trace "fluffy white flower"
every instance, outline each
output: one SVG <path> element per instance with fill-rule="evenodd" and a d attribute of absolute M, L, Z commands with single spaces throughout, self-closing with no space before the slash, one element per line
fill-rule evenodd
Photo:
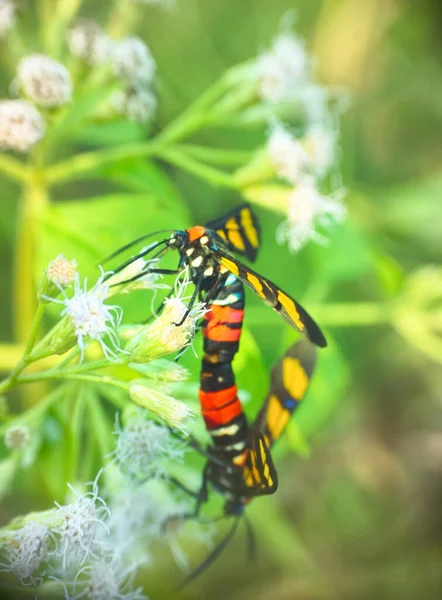
<path fill-rule="evenodd" d="M 21 425 L 16 425 L 8 428 L 5 434 L 4 439 L 6 447 L 10 450 L 18 450 L 22 449 L 28 445 L 30 441 L 30 435 L 28 427 Z"/>
<path fill-rule="evenodd" d="M 26 152 L 43 138 L 45 128 L 42 116 L 32 104 L 22 100 L 9 100 L 0 102 L 0 148 L 12 149 L 17 151 Z"/>
<path fill-rule="evenodd" d="M 143 124 L 151 120 L 155 113 L 157 108 L 157 102 L 156 98 L 152 92 L 146 89 L 142 89 L 136 86 L 134 87 L 117 91 L 112 95 L 109 101 L 117 112 L 136 122 Z"/>
<path fill-rule="evenodd" d="M 318 176 L 322 176 L 326 173 L 333 163 L 335 159 L 336 149 L 336 135 L 332 128 L 317 124 L 311 126 L 308 130 L 304 139 L 304 146 L 315 172 Z"/>
<path fill-rule="evenodd" d="M 158 265 L 159 259 L 145 260 L 142 255 L 150 250 L 148 246 L 140 251 L 138 257 L 132 260 L 122 268 L 113 274 L 105 281 L 108 288 L 108 297 L 116 293 L 120 294 L 142 289 L 170 289 L 170 285 L 159 283 L 163 279 L 163 275 L 153 272 L 149 272 L 150 269 L 154 270 Z"/>
<path fill-rule="evenodd" d="M 147 598 L 142 592 L 141 588 L 133 589 L 133 580 L 136 572 L 134 567 L 123 568 L 119 561 L 111 559 L 101 558 L 102 559 L 92 561 L 90 565 L 80 570 L 75 579 L 72 595 L 69 595 L 69 600 L 147 600 Z"/>
<path fill-rule="evenodd" d="M 0 38 L 4 36 L 6 32 L 12 28 L 14 24 L 15 16 L 15 4 L 10 0 L 0 0 Z"/>
<path fill-rule="evenodd" d="M 86 342 L 88 338 L 99 342 L 106 357 L 110 360 L 119 360 L 115 352 L 120 351 L 119 340 L 117 332 L 121 322 L 122 314 L 122 308 L 116 305 L 108 305 L 104 303 L 109 294 L 109 288 L 103 282 L 107 274 L 103 272 L 92 289 L 87 290 L 87 279 L 84 280 L 84 286 L 80 284 L 79 273 L 75 277 L 73 297 L 67 296 L 65 288 L 58 286 L 63 295 L 63 300 L 45 298 L 65 306 L 60 316 L 66 315 L 74 329 L 78 344 L 83 356 L 86 346 Z M 105 335 L 109 338 L 110 346 L 105 343 Z"/>
<path fill-rule="evenodd" d="M 69 487 L 75 498 L 74 502 L 66 505 L 55 503 L 58 508 L 51 529 L 59 538 L 58 546 L 55 555 L 61 557 L 63 570 L 69 565 L 78 563 L 83 564 L 86 560 L 97 556 L 97 552 L 102 545 L 103 531 L 108 532 L 105 520 L 109 512 L 105 502 L 98 494 L 97 480 L 92 485 L 92 491 L 81 494 L 69 485 Z"/>
<path fill-rule="evenodd" d="M 38 104 L 48 107 L 55 107 L 65 105 L 71 101 L 72 93 L 72 85 L 70 75 L 65 66 L 44 55 L 38 54 L 33 54 L 23 58 L 19 63 L 17 73 L 17 81 L 19 86 L 29 98 Z"/>
<path fill-rule="evenodd" d="M 101 27 L 95 22 L 91 20 L 80 20 L 69 30 L 67 38 L 69 50 L 75 56 L 93 65 L 102 64 L 108 60 L 111 52 L 113 42 L 105 34 Z"/>
<path fill-rule="evenodd" d="M 114 70 L 117 76 L 121 77 L 130 84 L 136 83 L 143 84 L 151 83 L 154 77 L 156 67 L 155 62 L 146 44 L 139 38 L 135 37 L 129 37 L 115 43 L 111 58 Z"/>
<path fill-rule="evenodd" d="M 123 472 L 139 478 L 157 477 L 164 474 L 168 461 L 178 461 L 182 459 L 185 449 L 182 442 L 173 437 L 167 428 L 147 419 L 143 411 L 137 411 L 136 415 L 122 428 L 118 421 L 114 432 L 117 436 L 116 448 L 113 454 Z"/>
<path fill-rule="evenodd" d="M 309 157 L 302 143 L 281 126 L 276 126 L 270 134 L 267 144 L 267 149 L 270 157 L 275 167 L 275 170 L 278 176 L 292 183 L 296 183 L 309 167 L 310 161 Z"/>
<path fill-rule="evenodd" d="M 288 242 L 289 248 L 294 252 L 311 240 L 324 245 L 327 241 L 325 236 L 317 231 L 316 227 L 326 227 L 333 222 L 340 222 L 345 218 L 346 210 L 341 201 L 321 194 L 317 188 L 315 182 L 311 177 L 301 181 L 292 192 L 289 199 L 288 218 L 279 227 L 277 231 L 277 239 L 279 243 Z"/>
<path fill-rule="evenodd" d="M 49 552 L 51 540 L 51 535 L 47 526 L 34 522 L 30 522 L 22 528 L 18 530 L 6 541 L 2 544 L 7 563 L 0 563 L 1 571 L 11 572 L 18 576 L 23 583 L 36 583 L 44 573 L 38 572 L 49 556 Z"/>
<path fill-rule="evenodd" d="M 75 280 L 77 269 L 77 261 L 74 259 L 70 261 L 62 254 L 59 254 L 56 258 L 50 261 L 47 270 L 47 276 L 48 280 L 56 285 L 66 287 Z"/>
<path fill-rule="evenodd" d="M 270 50 L 257 57 L 256 64 L 256 74 L 258 85 L 258 92 L 261 98 L 270 102 L 279 102 L 290 96 L 306 79 L 309 71 L 309 60 L 303 44 L 294 34 L 284 33 L 276 37 Z"/>

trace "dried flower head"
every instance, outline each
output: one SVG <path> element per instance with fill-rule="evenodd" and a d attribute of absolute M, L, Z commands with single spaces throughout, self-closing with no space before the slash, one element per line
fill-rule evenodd
<path fill-rule="evenodd" d="M 147 419 L 144 411 L 140 411 L 122 428 L 117 420 L 115 433 L 118 437 L 114 455 L 122 471 L 136 477 L 148 478 L 157 477 L 164 474 L 168 461 L 182 459 L 185 448 L 182 442 L 173 437 L 167 428 Z"/>
<path fill-rule="evenodd" d="M 41 567 L 48 560 L 51 543 L 53 539 L 47 526 L 34 522 L 30 522 L 20 529 L 14 532 L 11 537 L 4 541 L 2 545 L 5 556 L 6 563 L 0 563 L 1 568 L 0 571 L 7 572 L 11 572 L 18 576 L 23 584 L 32 584 L 37 582 L 43 574 Z"/>
<path fill-rule="evenodd" d="M 6 447 L 10 450 L 20 450 L 24 448 L 29 444 L 30 440 L 30 434 L 29 430 L 26 426 L 20 425 L 15 425 L 8 428 L 5 434 L 4 440 Z"/>
<path fill-rule="evenodd" d="M 146 123 L 152 119 L 155 114 L 157 107 L 157 102 L 156 98 L 152 92 L 146 89 L 142 89 L 136 86 L 123 90 L 117 91 L 110 97 L 110 103 L 117 112 L 136 122 L 141 124 Z"/>
<path fill-rule="evenodd" d="M 83 564 L 89 557 L 94 557 L 102 545 L 103 532 L 108 532 L 105 520 L 109 512 L 105 502 L 98 494 L 97 479 L 92 485 L 91 491 L 81 494 L 70 485 L 69 486 L 75 498 L 74 502 L 66 505 L 55 503 L 58 508 L 51 529 L 58 536 L 59 540 L 55 555 L 61 557 L 63 570 L 69 565 L 78 563 Z"/>
<path fill-rule="evenodd" d="M 10 0 L 0 0 L 0 38 L 4 36 L 6 32 L 12 28 L 14 24 L 15 16 L 15 12 L 16 8 L 14 3 Z"/>
<path fill-rule="evenodd" d="M 68 297 L 64 288 L 59 287 L 64 297 L 64 300 L 50 299 L 65 306 L 61 314 L 68 318 L 67 328 L 71 325 L 79 347 L 83 356 L 86 346 L 87 338 L 98 341 L 106 357 L 110 360 L 120 360 L 116 354 L 120 349 L 117 331 L 121 322 L 122 314 L 122 308 L 116 305 L 108 305 L 104 303 L 108 295 L 109 288 L 102 283 L 107 275 L 103 272 L 91 290 L 87 290 L 87 278 L 82 287 L 80 283 L 79 274 L 75 275 L 74 292 L 73 297 Z M 67 338 L 72 337 L 67 330 L 62 337 Z M 105 340 L 106 335 L 110 341 L 108 345 Z M 62 325 L 64 320 L 60 321 Z M 61 336 L 57 334 L 58 339 Z"/>
<path fill-rule="evenodd" d="M 71 101 L 72 93 L 72 85 L 70 75 L 65 66 L 44 55 L 38 54 L 34 54 L 23 58 L 19 63 L 17 73 L 17 81 L 19 86 L 29 98 L 38 104 L 48 107 L 55 107 L 65 105 Z"/>
<path fill-rule="evenodd" d="M 69 31 L 67 38 L 68 46 L 71 53 L 75 56 L 83 60 L 92 65 L 97 65 L 105 63 L 109 58 L 112 48 L 113 43 L 110 39 L 104 32 L 98 23 L 87 19 L 78 21 Z"/>
<path fill-rule="evenodd" d="M 279 243 L 288 242 L 289 248 L 293 251 L 299 250 L 304 245 L 311 240 L 324 245 L 327 240 L 325 236 L 317 231 L 316 227 L 326 227 L 333 222 L 340 222 L 345 218 L 346 210 L 339 198 L 334 198 L 322 195 L 318 190 L 313 178 L 306 178 L 300 182 L 290 195 L 287 220 L 280 225 L 277 232 L 277 239 Z"/>
<path fill-rule="evenodd" d="M 276 126 L 270 134 L 267 144 L 267 149 L 270 157 L 274 165 L 276 173 L 279 177 L 292 183 L 296 183 L 309 167 L 310 159 L 302 143 L 281 126 Z"/>
<path fill-rule="evenodd" d="M 10 149 L 22 152 L 26 152 L 43 138 L 45 128 L 42 116 L 32 104 L 22 100 L 9 100 L 0 102 L 0 148 Z"/>
<path fill-rule="evenodd" d="M 193 415 L 191 409 L 184 403 L 147 385 L 141 380 L 131 384 L 129 388 L 129 394 L 132 400 L 142 407 L 148 410 L 164 421 L 169 427 L 180 430 L 184 433 L 187 433 L 186 427 L 189 420 Z"/>
<path fill-rule="evenodd" d="M 62 254 L 59 254 L 56 258 L 50 261 L 47 270 L 47 277 L 49 281 L 59 286 L 67 287 L 75 280 L 77 269 L 77 261 L 74 259 L 70 261 Z"/>
<path fill-rule="evenodd" d="M 151 83 L 154 77 L 156 67 L 155 62 L 146 44 L 139 38 L 135 37 L 129 37 L 115 43 L 111 57 L 114 70 L 116 74 L 130 84 L 138 83 L 143 85 Z"/>

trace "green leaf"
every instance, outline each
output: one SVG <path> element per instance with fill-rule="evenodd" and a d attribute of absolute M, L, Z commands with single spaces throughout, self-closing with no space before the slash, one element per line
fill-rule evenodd
<path fill-rule="evenodd" d="M 74 200 L 49 206 L 42 217 L 39 224 L 38 247 L 35 274 L 39 278 L 51 259 L 62 252 L 68 259 L 75 258 L 79 264 L 79 269 L 82 274 L 97 278 L 99 272 L 97 268 L 98 263 L 121 246 L 140 236 L 158 229 L 171 228 L 175 229 L 181 227 L 188 219 L 187 209 L 172 200 L 166 200 L 165 195 L 160 199 L 146 193 L 137 194 L 115 194 L 92 198 L 88 200 Z"/>

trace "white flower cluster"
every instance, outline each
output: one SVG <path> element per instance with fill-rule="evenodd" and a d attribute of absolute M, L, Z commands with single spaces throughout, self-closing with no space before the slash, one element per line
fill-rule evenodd
<path fill-rule="evenodd" d="M 326 237 L 316 230 L 345 219 L 346 210 L 341 201 L 343 195 L 341 191 L 328 195 L 321 193 L 320 188 L 336 163 L 337 147 L 337 118 L 329 107 L 329 95 L 327 90 L 316 82 L 312 67 L 312 61 L 302 41 L 292 33 L 284 32 L 276 37 L 269 51 L 259 56 L 255 64 L 255 73 L 258 95 L 268 104 L 272 115 L 274 103 L 291 102 L 299 106 L 305 120 L 303 135 L 295 135 L 274 118 L 267 144 L 267 152 L 276 176 L 294 188 L 289 194 L 287 218 L 277 230 L 277 240 L 281 243 L 287 241 L 291 250 L 298 250 L 311 240 L 320 243 L 326 243 Z"/>
<path fill-rule="evenodd" d="M 72 98 L 72 85 L 70 75 L 65 66 L 44 55 L 32 54 L 21 59 L 18 65 L 16 78 L 13 83 L 14 88 L 25 96 L 27 100 L 6 100 L 0 101 L 0 148 L 9 149 L 21 152 L 28 151 L 43 138 L 45 129 L 43 117 L 34 104 L 47 108 L 55 108 L 68 104 Z"/>
<path fill-rule="evenodd" d="M 118 91 L 111 97 L 111 103 L 116 111 L 137 122 L 144 123 L 150 120 L 155 113 L 157 105 L 156 99 L 152 91 L 152 87 L 156 69 L 156 64 L 147 45 L 139 37 L 131 36 L 114 43 L 111 59 L 113 71 L 124 85 L 123 90 Z"/>
<path fill-rule="evenodd" d="M 109 38 L 96 22 L 88 20 L 83 20 L 76 23 L 68 33 L 68 46 L 72 54 L 92 65 L 100 65 L 109 64 L 113 73 L 121 81 L 122 89 L 115 91 L 110 98 L 110 106 L 118 113 L 123 115 L 136 122 L 145 123 L 151 119 L 156 112 L 157 101 L 152 89 L 156 68 L 155 62 L 148 47 L 140 38 L 133 36 L 116 41 Z"/>
<path fill-rule="evenodd" d="M 109 58 L 109 54 L 112 48 L 112 42 L 99 25 L 95 21 L 83 19 L 79 21 L 69 30 L 67 38 L 68 48 L 72 55 L 92 65 L 103 65 Z"/>
<path fill-rule="evenodd" d="M 0 0 L 0 39 L 12 28 L 14 24 L 15 14 L 15 4 L 10 0 Z"/>
<path fill-rule="evenodd" d="M 0 149 L 9 149 L 20 152 L 26 152 L 36 144 L 43 138 L 45 127 L 43 119 L 38 110 L 29 102 L 22 100 L 4 100 L 0 102 Z"/>
<path fill-rule="evenodd" d="M 184 446 L 182 442 L 173 437 L 165 426 L 159 425 L 146 418 L 146 411 L 137 410 L 134 416 L 122 427 L 117 419 L 114 433 L 117 437 L 116 449 L 113 453 L 121 471 L 130 478 L 136 480 L 150 478 L 156 478 L 164 475 L 168 462 L 174 460 L 180 462 L 184 454 Z"/>
<path fill-rule="evenodd" d="M 145 598 L 140 589 L 133 589 L 133 578 L 136 567 L 121 563 L 109 543 L 110 533 L 108 524 L 112 523 L 109 509 L 98 493 L 97 479 L 92 485 L 91 491 L 81 494 L 69 486 L 74 497 L 72 502 L 64 505 L 57 504 L 57 509 L 34 515 L 36 520 L 25 524 L 22 528 L 3 535 L 0 542 L 0 551 L 2 555 L 1 571 L 14 573 L 23 584 L 39 585 L 51 581 L 59 582 L 63 588 L 67 600 L 83 598 L 87 600 L 141 600 Z"/>

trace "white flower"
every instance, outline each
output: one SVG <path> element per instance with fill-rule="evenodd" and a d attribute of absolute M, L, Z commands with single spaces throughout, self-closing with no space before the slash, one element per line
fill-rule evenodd
<path fill-rule="evenodd" d="M 115 433 L 118 437 L 116 448 L 113 454 L 122 471 L 137 477 L 148 478 L 163 475 L 169 461 L 182 459 L 185 449 L 182 442 L 173 437 L 167 428 L 147 419 L 143 411 L 137 411 L 136 415 L 122 428 L 117 420 Z"/>
<path fill-rule="evenodd" d="M 4 148 L 24 152 L 28 150 L 43 138 L 45 128 L 42 116 L 32 104 L 22 100 L 9 100 L 0 102 L 0 148 Z"/>
<path fill-rule="evenodd" d="M 75 579 L 72 595 L 69 596 L 69 600 L 79 600 L 84 598 L 86 600 L 147 600 L 147 598 L 142 592 L 141 588 L 133 589 L 133 581 L 135 574 L 135 567 L 123 568 L 121 564 L 117 560 L 110 558 L 102 558 L 93 562 L 79 571 Z"/>
<path fill-rule="evenodd" d="M 4 440 L 6 447 L 10 450 L 20 450 L 24 448 L 29 444 L 30 440 L 30 436 L 29 429 L 22 425 L 16 425 L 8 428 L 5 434 Z"/>
<path fill-rule="evenodd" d="M 271 133 L 267 143 L 267 149 L 278 176 L 292 183 L 296 183 L 308 167 L 310 162 L 309 157 L 302 143 L 281 126 L 276 126 Z"/>
<path fill-rule="evenodd" d="M 121 322 L 122 314 L 122 308 L 116 305 L 105 305 L 104 300 L 108 297 L 109 288 L 103 282 L 107 274 L 103 272 L 97 282 L 91 290 L 87 291 L 87 279 L 85 279 L 83 288 L 80 283 L 79 274 L 75 275 L 74 294 L 70 299 L 66 294 L 65 289 L 60 286 L 60 290 L 64 296 L 64 300 L 49 299 L 65 306 L 60 315 L 66 315 L 73 326 L 78 345 L 83 355 L 86 347 L 86 339 L 98 340 L 106 357 L 110 360 L 119 360 L 115 352 L 120 350 L 117 332 Z M 110 341 L 110 346 L 106 344 L 104 339 L 107 334 Z M 69 334 L 64 334 L 67 339 Z"/>
<path fill-rule="evenodd" d="M 129 394 L 132 400 L 142 407 L 150 411 L 165 422 L 169 427 L 180 430 L 187 435 L 187 423 L 192 416 L 193 418 L 193 413 L 187 405 L 160 391 L 151 387 L 143 382 L 135 382 L 130 385 L 129 390 Z"/>
<path fill-rule="evenodd" d="M 16 7 L 14 3 L 10 0 L 0 0 L 0 38 L 4 36 L 6 32 L 12 28 L 14 24 L 15 12 Z"/>
<path fill-rule="evenodd" d="M 59 286 L 66 287 L 75 280 L 76 275 L 77 263 L 75 259 L 68 261 L 63 254 L 59 254 L 55 259 L 51 260 L 48 266 L 46 275 L 49 281 Z"/>
<path fill-rule="evenodd" d="M 157 108 L 157 99 L 151 91 L 135 87 L 117 91 L 112 95 L 109 101 L 111 105 L 117 112 L 136 122 L 143 124 L 151 120 L 155 113 Z"/>
<path fill-rule="evenodd" d="M 92 485 L 92 490 L 83 494 L 78 493 L 70 484 L 69 487 L 75 497 L 74 502 L 66 505 L 55 503 L 58 508 L 51 529 L 60 538 L 55 555 L 61 557 L 63 570 L 69 565 L 78 563 L 82 564 L 91 557 L 95 557 L 97 552 L 102 546 L 103 531 L 109 532 L 104 520 L 109 512 L 105 502 L 98 494 L 97 479 Z"/>
<path fill-rule="evenodd" d="M 0 570 L 14 573 L 19 577 L 22 583 L 36 583 L 43 573 L 37 573 L 40 568 L 48 559 L 51 539 L 52 537 L 47 526 L 34 522 L 30 522 L 13 534 L 10 539 L 3 542 L 3 551 L 5 551 L 7 563 L 0 563 L 2 568 Z"/>
<path fill-rule="evenodd" d="M 69 30 L 67 38 L 69 50 L 75 56 L 93 65 L 99 65 L 109 60 L 113 42 L 105 34 L 100 26 L 95 22 L 91 20 L 80 20 Z"/>
<path fill-rule="evenodd" d="M 270 50 L 260 55 L 256 62 L 256 75 L 258 83 L 258 92 L 262 99 L 272 102 L 279 102 L 290 96 L 307 78 L 309 71 L 309 60 L 303 44 L 296 36 L 290 33 L 284 33 L 276 37 Z"/>
<path fill-rule="evenodd" d="M 333 164 L 335 157 L 336 135 L 332 128 L 317 124 L 311 126 L 308 130 L 304 139 L 304 146 L 309 157 L 314 170 L 318 176 L 323 176 Z"/>
<path fill-rule="evenodd" d="M 139 37 L 129 37 L 115 43 L 111 57 L 114 70 L 117 76 L 122 78 L 131 84 L 135 83 L 146 84 L 151 83 L 155 73 L 156 65 L 148 47 Z"/>
<path fill-rule="evenodd" d="M 19 85 L 27 96 L 36 103 L 48 107 L 55 107 L 65 105 L 71 101 L 72 93 L 72 85 L 70 75 L 65 66 L 44 55 L 38 54 L 34 54 L 23 58 L 19 63 L 17 73 L 17 80 Z"/>
<path fill-rule="evenodd" d="M 316 230 L 316 226 L 326 227 L 332 222 L 340 222 L 345 218 L 346 210 L 340 200 L 323 195 L 319 192 L 313 179 L 309 178 L 301 181 L 292 192 L 289 199 L 288 219 L 279 226 L 277 233 L 277 239 L 279 243 L 288 242 L 289 248 L 294 252 L 311 240 L 321 244 L 326 244 L 326 237 Z"/>

